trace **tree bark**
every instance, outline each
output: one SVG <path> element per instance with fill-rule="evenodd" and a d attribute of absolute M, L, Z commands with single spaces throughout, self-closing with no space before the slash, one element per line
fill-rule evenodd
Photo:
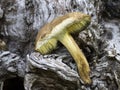
<path fill-rule="evenodd" d="M 120 18 L 120 9 L 118 6 L 120 5 L 119 0 L 114 1 L 112 0 L 107 0 L 106 2 L 103 0 L 0 0 L 0 50 L 0 66 L 0 86 L 1 90 L 5 90 L 4 87 L 7 86 L 5 82 L 15 78 L 22 78 L 22 83 L 24 83 L 25 90 L 42 90 L 40 89 L 47 90 L 120 90 L 120 47 L 119 48 L 120 42 L 120 22 L 119 24 Z M 58 48 L 49 55 L 41 55 L 34 51 L 34 44 L 37 33 L 43 25 L 51 21 L 58 16 L 63 15 L 69 12 L 76 12 L 74 11 L 82 12 L 88 14 L 92 17 L 91 25 L 84 31 L 79 34 L 79 36 L 74 36 L 76 41 L 84 53 L 90 65 L 91 70 L 91 74 L 90 76 L 92 80 L 92 84 L 88 86 L 84 85 L 79 79 L 75 63 L 70 55 L 63 45 L 59 44 Z M 13 87 L 14 89 L 17 87 Z"/>

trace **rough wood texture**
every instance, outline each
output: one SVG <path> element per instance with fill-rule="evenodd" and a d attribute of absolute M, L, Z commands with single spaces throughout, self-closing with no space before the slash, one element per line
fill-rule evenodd
<path fill-rule="evenodd" d="M 78 88 L 79 82 L 79 77 L 76 71 L 73 70 L 68 66 L 62 62 L 62 59 L 58 58 L 55 59 L 51 57 L 44 57 L 38 53 L 32 53 L 31 55 L 27 55 L 27 66 L 26 70 L 27 74 L 25 76 L 25 86 L 26 90 L 34 90 L 42 88 L 42 89 L 47 90 L 45 89 L 51 90 L 49 89 L 54 90 L 64 90 L 65 87 L 68 90 L 76 90 Z M 52 56 L 54 56 L 53 54 Z"/>
<path fill-rule="evenodd" d="M 36 35 L 38 31 L 43 25 L 52 20 L 56 17 L 60 15 L 62 15 L 68 12 L 79 11 L 88 14 L 92 16 L 92 20 L 91 24 L 86 31 L 79 34 L 79 37 L 75 36 L 77 42 L 80 46 L 88 59 L 91 69 L 91 75 L 92 83 L 90 86 L 86 86 L 81 83 L 80 81 L 79 85 L 80 86 L 71 90 L 74 90 L 109 90 L 115 90 L 120 89 L 120 49 L 119 44 L 120 46 L 119 38 L 120 40 L 120 32 L 119 27 L 120 29 L 119 7 L 117 6 L 120 6 L 119 0 L 105 0 L 107 1 L 101 0 L 0 0 L 0 39 L 1 39 L 6 42 L 8 50 L 9 51 L 0 51 L 0 81 L 2 82 L 8 78 L 12 78 L 18 76 L 23 78 L 23 77 L 27 78 L 31 77 L 33 80 L 35 75 L 36 77 L 35 79 L 41 84 L 37 84 L 36 85 L 37 81 L 33 85 L 32 80 L 25 79 L 31 83 L 27 84 L 29 85 L 36 86 L 31 88 L 34 90 L 37 88 L 40 89 L 45 86 L 44 85 L 49 87 L 52 84 L 48 83 L 43 83 L 40 81 L 42 80 L 45 82 L 46 78 L 42 77 L 39 80 L 39 75 L 35 73 L 40 73 L 39 69 L 35 72 L 31 73 L 25 73 L 25 67 L 27 65 L 26 60 L 27 62 L 26 56 L 32 52 L 34 51 L 34 42 Z M 77 71 L 76 68 L 75 64 L 69 53 L 67 51 L 62 45 L 59 45 L 58 49 L 53 52 L 52 53 L 57 54 L 59 58 L 63 58 L 61 60 L 73 69 Z M 52 87 L 56 87 L 60 87 L 60 90 L 69 90 L 71 89 L 68 89 L 72 82 L 68 84 L 69 80 L 67 83 L 65 78 L 62 78 L 67 84 L 63 85 L 65 83 L 60 81 L 58 86 L 54 86 L 54 84 Z M 53 54 L 50 54 L 52 58 L 56 59 Z M 32 86 L 25 86 L 26 90 L 31 90 L 26 87 L 30 87 Z M 77 85 L 76 81 L 73 85 L 73 87 Z M 5 83 L 1 83 L 1 89 L 4 84 Z M 51 78 L 52 80 L 56 78 Z M 109 13 L 104 13 L 104 12 L 108 12 Z M 49 90 L 52 90 L 50 89 L 46 88 Z M 62 87 L 65 86 L 66 88 Z M 48 56 L 47 54 L 46 57 Z"/>

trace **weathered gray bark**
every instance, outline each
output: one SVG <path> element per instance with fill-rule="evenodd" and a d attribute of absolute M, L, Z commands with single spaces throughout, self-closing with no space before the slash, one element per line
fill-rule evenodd
<path fill-rule="evenodd" d="M 119 13 L 120 8 L 118 8 L 118 12 L 115 8 L 120 5 L 119 0 L 114 2 L 114 4 L 110 4 L 113 0 L 108 0 L 105 2 L 102 0 L 0 0 L 0 37 L 6 44 L 7 50 L 0 50 L 0 80 L 1 90 L 4 85 L 4 81 L 8 80 L 9 78 L 13 78 L 17 77 L 24 78 L 24 85 L 26 90 L 78 90 L 115 90 L 120 89 L 120 46 L 119 48 L 120 40 L 120 20 L 119 16 L 120 12 Z M 81 48 L 85 54 L 87 58 L 90 65 L 91 70 L 91 74 L 90 76 L 92 80 L 92 84 L 88 86 L 84 85 L 79 81 L 75 64 L 72 58 L 64 47 L 65 46 L 59 45 L 58 47 L 52 54 L 43 56 L 39 54 L 34 51 L 34 42 L 38 31 L 43 25 L 52 20 L 56 17 L 73 11 L 79 11 L 91 15 L 92 17 L 91 25 L 84 31 L 80 33 L 78 37 L 75 37 L 76 41 Z M 109 5 L 113 7 L 108 10 Z M 115 15 L 114 13 L 118 13 Z M 112 8 L 113 12 L 112 14 Z"/>

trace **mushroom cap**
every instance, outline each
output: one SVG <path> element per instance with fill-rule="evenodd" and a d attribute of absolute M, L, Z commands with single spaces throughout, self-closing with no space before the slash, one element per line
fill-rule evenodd
<path fill-rule="evenodd" d="M 55 19 L 49 23 L 48 23 L 42 27 L 40 31 L 39 31 L 36 39 L 35 50 L 39 51 L 42 54 L 46 54 L 50 52 L 51 51 L 56 48 L 57 44 L 57 40 L 58 42 L 59 38 L 62 38 L 65 33 L 69 33 L 70 34 L 79 32 L 83 30 L 90 24 L 91 18 L 90 16 L 79 12 L 71 12 L 73 13 L 69 13 L 63 16 L 61 16 Z"/>

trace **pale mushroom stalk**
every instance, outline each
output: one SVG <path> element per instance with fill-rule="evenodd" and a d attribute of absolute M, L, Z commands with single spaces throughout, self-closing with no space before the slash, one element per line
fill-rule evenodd
<path fill-rule="evenodd" d="M 89 77 L 88 78 L 89 74 L 88 72 L 90 72 L 89 65 L 86 59 L 86 58 L 83 53 L 79 48 L 78 46 L 72 37 L 72 36 L 67 33 L 66 34 L 62 36 L 65 36 L 63 38 L 59 38 L 59 40 L 67 49 L 70 53 L 74 59 L 76 63 L 78 68 L 79 74 L 82 80 L 87 84 L 91 83 L 91 81 Z M 87 77 L 86 74 L 86 73 L 88 73 Z"/>

